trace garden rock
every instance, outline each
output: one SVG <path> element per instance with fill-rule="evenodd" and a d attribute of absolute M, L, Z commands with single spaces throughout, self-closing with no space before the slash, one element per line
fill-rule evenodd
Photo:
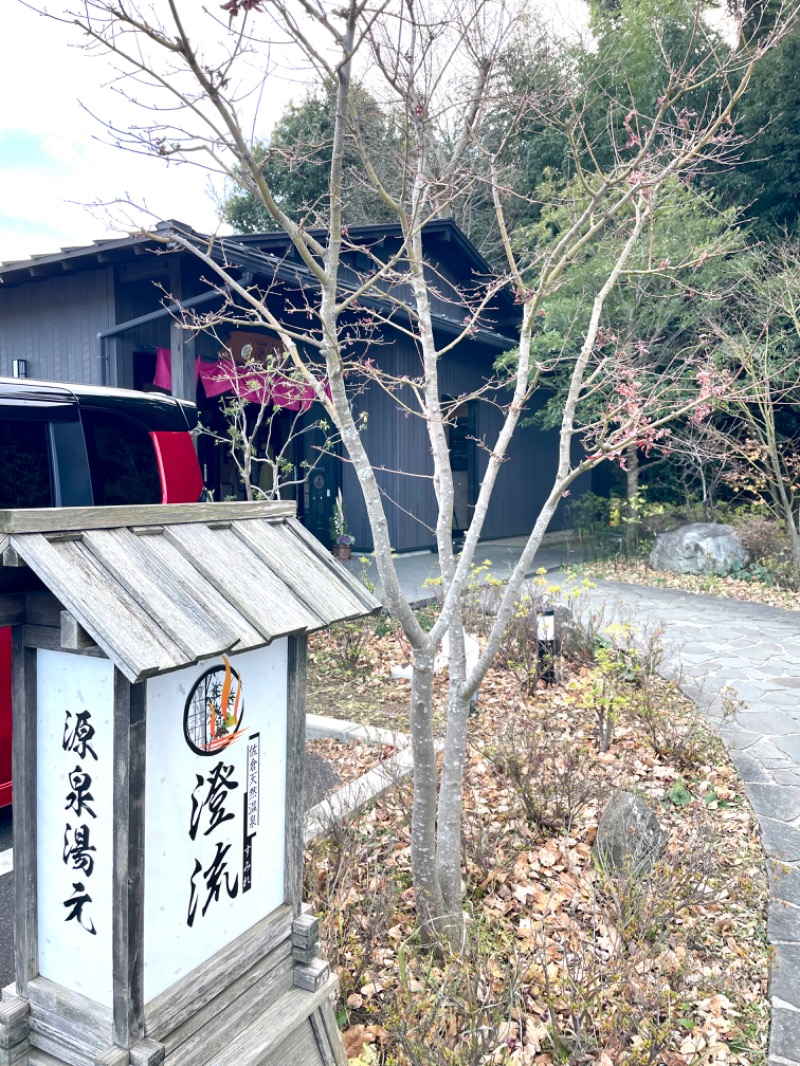
<path fill-rule="evenodd" d="M 670 532 L 658 535 L 649 560 L 651 568 L 682 574 L 713 574 L 723 576 L 728 574 L 737 566 L 746 566 L 749 560 L 749 555 L 739 535 L 730 525 L 711 523 L 694 523 Z"/>
<path fill-rule="evenodd" d="M 621 872 L 638 877 L 646 873 L 659 857 L 666 843 L 667 835 L 645 801 L 630 792 L 620 791 L 608 803 L 601 816 L 593 850 L 606 872 Z"/>

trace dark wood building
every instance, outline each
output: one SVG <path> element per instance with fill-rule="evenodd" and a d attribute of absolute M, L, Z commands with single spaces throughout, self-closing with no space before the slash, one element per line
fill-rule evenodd
<path fill-rule="evenodd" d="M 0 265 L 0 376 L 21 373 L 37 379 L 147 389 L 155 381 L 157 349 L 170 350 L 172 394 L 197 400 L 206 421 L 219 418 L 218 399 L 207 397 L 196 376 L 196 359 L 212 364 L 229 340 L 216 329 L 193 333 L 181 328 L 168 307 L 170 297 L 199 312 L 219 308 L 223 298 L 209 282 L 212 271 L 189 252 L 172 250 L 144 236 L 131 236 Z M 394 398 L 378 387 L 353 380 L 354 404 L 364 415 L 363 437 L 385 494 L 392 541 L 399 552 L 427 548 L 434 544 L 435 502 L 430 477 L 432 466 L 425 424 L 396 401 L 412 399 L 409 383 L 420 377 L 419 353 L 406 331 L 372 325 L 369 355 L 400 384 Z M 455 404 L 450 440 L 457 490 L 456 525 L 467 525 L 488 457 L 480 442 L 492 443 L 502 419 L 502 394 L 459 402 L 486 384 L 498 355 L 512 347 L 520 313 L 509 293 L 498 293 L 485 313 L 482 328 L 460 341 L 441 359 L 441 395 Z M 556 434 L 525 425 L 517 431 L 500 475 L 484 530 L 485 539 L 528 533 L 549 490 L 556 463 Z M 424 236 L 437 340 L 446 344 L 461 334 L 470 295 L 489 279 L 490 268 L 454 223 L 443 219 L 427 224 Z M 308 328 L 308 304 L 315 300 L 315 283 L 282 234 L 224 238 L 214 248 L 246 281 L 269 286 L 272 309 L 289 320 L 302 315 Z M 370 550 L 371 537 L 355 474 L 335 449 L 321 454 L 322 432 L 314 429 L 293 441 L 291 460 L 298 470 L 312 458 L 317 466 L 298 494 L 298 510 L 309 529 L 327 541 L 332 506 L 341 486 L 349 526 L 359 550 Z M 389 257 L 399 245 L 399 232 L 391 226 L 368 226 L 350 230 L 351 248 L 344 256 L 344 282 L 356 286 L 370 268 L 370 257 Z M 235 496 L 241 491 L 232 465 L 211 438 L 200 438 L 198 446 L 206 482 L 217 500 Z M 400 270 L 386 297 L 360 301 L 352 317 L 354 351 L 365 342 L 362 319 L 399 315 L 392 305 L 409 291 Z M 311 425 L 320 416 L 313 409 L 304 416 Z M 565 516 L 559 511 L 553 527 L 563 526 Z M 179 231 L 202 240 L 184 225 Z"/>

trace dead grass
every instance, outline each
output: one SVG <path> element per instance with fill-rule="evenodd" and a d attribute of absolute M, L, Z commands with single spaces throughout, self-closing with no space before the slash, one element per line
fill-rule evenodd
<path fill-rule="evenodd" d="M 390 671 L 393 664 L 405 666 L 409 663 L 407 645 L 393 627 L 366 642 L 364 652 L 355 669 L 347 667 L 343 661 L 341 640 L 336 626 L 313 635 L 309 645 L 309 663 L 307 705 L 309 713 L 323 715 L 364 725 L 381 727 L 406 732 L 408 728 L 408 708 L 409 684 L 407 680 L 393 678 Z M 441 674 L 436 680 L 436 721 L 441 730 L 444 723 L 443 713 L 446 706 L 446 677 Z M 358 624 L 375 625 L 370 619 L 366 621 Z"/>

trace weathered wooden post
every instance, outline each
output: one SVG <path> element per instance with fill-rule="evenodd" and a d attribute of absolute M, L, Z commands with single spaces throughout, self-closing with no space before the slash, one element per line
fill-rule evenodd
<path fill-rule="evenodd" d="M 378 603 L 299 524 L 286 504 L 207 505 L 0 512 L 0 624 L 14 624 L 14 802 L 16 907 L 16 986 L 5 990 L 0 1008 L 0 1064 L 46 1066 L 332 1066 L 346 1062 L 329 1000 L 336 981 L 317 955 L 317 923 L 301 911 L 306 632 L 377 609 Z"/>

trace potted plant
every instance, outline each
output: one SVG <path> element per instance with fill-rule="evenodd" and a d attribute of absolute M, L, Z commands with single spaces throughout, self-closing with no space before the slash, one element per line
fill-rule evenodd
<path fill-rule="evenodd" d="M 335 557 L 341 560 L 350 560 L 352 552 L 352 548 L 355 538 L 349 533 L 345 516 L 341 489 L 338 490 L 330 523 L 331 533 L 333 542 L 332 553 Z"/>

